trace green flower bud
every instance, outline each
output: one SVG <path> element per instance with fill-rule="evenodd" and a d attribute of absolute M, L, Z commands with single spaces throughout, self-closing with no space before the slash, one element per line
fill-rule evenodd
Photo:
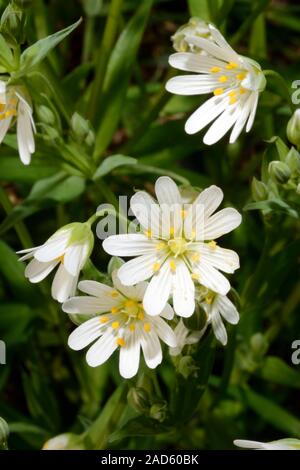
<path fill-rule="evenodd" d="M 92 17 L 100 15 L 103 4 L 103 0 L 82 0 L 83 7 L 86 15 L 90 17 Z"/>
<path fill-rule="evenodd" d="M 0 30 L 6 38 L 11 45 L 14 46 L 24 41 L 23 34 L 24 36 L 25 15 L 22 8 L 14 1 L 11 1 L 6 8 L 3 13 L 0 22 Z"/>
<path fill-rule="evenodd" d="M 149 411 L 150 405 L 150 401 L 149 396 L 146 390 L 140 387 L 132 387 L 129 391 L 127 397 L 129 405 L 130 405 L 138 412 L 143 414 Z"/>
<path fill-rule="evenodd" d="M 256 179 L 257 178 L 253 177 L 251 185 L 251 189 L 253 200 L 257 202 L 260 201 L 266 200 L 268 197 L 268 189 L 265 183 Z"/>
<path fill-rule="evenodd" d="M 55 116 L 51 109 L 44 105 L 42 105 L 37 108 L 37 113 L 40 120 L 45 123 L 49 125 L 54 125 L 56 120 L 55 117 Z"/>
<path fill-rule="evenodd" d="M 167 413 L 167 404 L 165 401 L 161 401 L 156 403 L 155 403 L 151 406 L 150 411 L 150 417 L 160 422 L 162 422 L 166 419 Z"/>
<path fill-rule="evenodd" d="M 89 255 L 93 249 L 94 241 L 94 236 L 89 223 L 87 222 L 85 223 L 75 222 L 72 223 L 68 224 L 60 229 L 57 233 L 60 231 L 64 231 L 69 230 L 70 234 L 68 245 L 75 244 L 87 244 L 89 248 Z"/>
<path fill-rule="evenodd" d="M 76 136 L 82 139 L 86 138 L 88 136 L 90 129 L 89 121 L 83 118 L 79 113 L 75 112 L 72 116 L 71 121 L 71 127 Z"/>
<path fill-rule="evenodd" d="M 250 342 L 250 346 L 252 351 L 255 356 L 264 356 L 267 351 L 269 346 L 268 342 L 263 334 L 259 333 L 256 333 L 251 337 Z"/>
<path fill-rule="evenodd" d="M 288 165 L 292 172 L 292 173 L 296 172 L 300 172 L 300 156 L 299 152 L 294 148 L 296 147 L 291 147 L 285 159 L 285 163 Z"/>
<path fill-rule="evenodd" d="M 279 184 L 283 184 L 287 183 L 291 175 L 291 171 L 289 167 L 285 162 L 279 161 L 273 161 L 269 163 L 268 171 L 270 175 L 273 180 L 274 181 Z"/>
<path fill-rule="evenodd" d="M 93 131 L 91 130 L 90 130 L 85 140 L 85 142 L 88 146 L 92 146 L 94 144 L 95 140 L 95 135 Z"/>
<path fill-rule="evenodd" d="M 206 22 L 198 18 L 192 17 L 188 23 L 180 27 L 176 32 L 171 38 L 173 45 L 174 49 L 179 52 L 200 52 L 201 48 L 195 46 L 188 41 L 188 36 L 192 36 L 205 38 L 210 39 L 211 35 L 208 25 Z"/>
<path fill-rule="evenodd" d="M 42 448 L 42 450 L 85 450 L 85 448 L 82 441 L 81 436 L 70 433 L 66 433 L 54 437 L 45 442 L 45 443 Z"/>
<path fill-rule="evenodd" d="M 288 123 L 286 131 L 288 140 L 293 144 L 298 147 L 300 144 L 300 109 L 297 109 L 293 114 Z"/>
<path fill-rule="evenodd" d="M 7 439 L 9 435 L 9 428 L 7 423 L 4 419 L 0 417 L 0 450 L 6 450 L 7 448 Z"/>

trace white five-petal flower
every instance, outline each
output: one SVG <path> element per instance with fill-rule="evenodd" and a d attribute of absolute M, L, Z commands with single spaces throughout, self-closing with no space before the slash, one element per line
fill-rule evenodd
<path fill-rule="evenodd" d="M 188 134 L 193 134 L 201 130 L 214 121 L 205 135 L 203 140 L 205 144 L 210 145 L 220 140 L 231 128 L 230 143 L 234 143 L 246 125 L 246 132 L 250 131 L 255 117 L 259 94 L 265 87 L 266 80 L 259 64 L 251 59 L 237 54 L 226 41 L 219 31 L 214 26 L 208 25 L 213 41 L 195 35 L 187 36 L 186 41 L 202 49 L 207 54 L 188 52 L 179 52 L 170 56 L 169 62 L 172 67 L 185 71 L 196 72 L 192 75 L 184 75 L 172 78 L 166 83 L 166 88 L 169 92 L 181 95 L 199 95 L 213 93 L 214 96 L 210 98 L 195 111 L 186 122 L 185 129 Z"/>
<path fill-rule="evenodd" d="M 0 81 L 0 143 L 2 142 L 14 119 L 16 116 L 17 134 L 17 138 L 19 154 L 22 163 L 26 165 L 30 163 L 31 157 L 35 150 L 34 134 L 35 130 L 35 126 L 32 114 L 32 109 L 24 95 L 21 88 L 13 87 L 7 87 L 4 81 Z"/>
<path fill-rule="evenodd" d="M 229 299 L 227 296 L 214 293 L 211 291 L 207 293 L 204 300 L 200 304 L 206 312 L 207 318 L 207 324 L 211 324 L 216 337 L 221 343 L 224 347 L 227 343 L 228 337 L 225 327 L 223 323 L 223 318 L 229 323 L 234 325 L 238 323 L 239 319 L 239 314 L 235 306 Z"/>
<path fill-rule="evenodd" d="M 121 282 L 125 285 L 131 285 L 152 278 L 146 290 L 143 302 L 144 308 L 149 315 L 159 315 L 162 311 L 172 293 L 174 309 L 179 316 L 189 317 L 193 314 L 195 307 L 195 281 L 222 295 L 226 295 L 230 288 L 229 282 L 219 270 L 228 273 L 233 273 L 239 266 L 239 256 L 233 251 L 219 247 L 214 240 L 236 228 L 241 222 L 241 216 L 238 211 L 232 208 L 225 208 L 214 214 L 223 199 L 223 193 L 221 189 L 215 186 L 211 186 L 200 193 L 192 204 L 184 204 L 179 189 L 173 180 L 168 177 L 161 177 L 156 181 L 155 188 L 157 201 L 145 192 L 139 191 L 131 199 L 131 209 L 140 223 L 143 232 L 134 234 L 124 234 L 109 236 L 103 243 L 104 250 L 111 255 L 136 257 L 122 265 L 118 272 Z"/>
<path fill-rule="evenodd" d="M 282 439 L 265 443 L 257 441 L 243 440 L 234 440 L 234 444 L 239 447 L 250 449 L 261 450 L 300 450 L 300 440 L 289 438 L 285 438 L 287 439 Z"/>
<path fill-rule="evenodd" d="M 63 311 L 72 314 L 94 314 L 98 315 L 79 325 L 69 337 L 68 345 L 75 350 L 80 350 L 93 343 L 87 353 L 86 358 L 88 364 L 93 367 L 99 366 L 108 360 L 115 351 L 120 347 L 119 366 L 121 376 L 125 378 L 132 378 L 138 372 L 140 357 L 140 348 L 142 350 L 147 366 L 152 369 L 157 367 L 162 361 L 162 350 L 160 340 L 172 347 L 176 347 L 176 337 L 173 331 L 163 318 L 172 319 L 174 312 L 170 305 L 166 304 L 160 316 L 152 317 L 145 313 L 142 302 L 148 283 L 142 282 L 130 287 L 122 285 L 115 270 L 112 276 L 114 287 L 110 287 L 95 281 L 81 281 L 77 288 L 89 295 L 71 298 L 63 304 Z"/>
<path fill-rule="evenodd" d="M 69 297 L 75 294 L 79 274 L 91 253 L 93 247 L 94 239 L 89 223 L 72 223 L 63 227 L 56 232 L 41 246 L 19 251 L 18 254 L 25 254 L 20 259 L 20 261 L 26 260 L 32 258 L 25 270 L 25 276 L 33 283 L 37 283 L 43 280 L 54 268 L 58 266 L 52 285 L 52 297 L 60 302 L 64 302 Z"/>

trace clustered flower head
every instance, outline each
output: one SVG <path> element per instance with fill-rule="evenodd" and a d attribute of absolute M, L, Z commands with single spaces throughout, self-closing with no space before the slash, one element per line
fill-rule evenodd
<path fill-rule="evenodd" d="M 90 345 L 86 358 L 89 365 L 93 367 L 103 364 L 116 350 L 120 350 L 119 373 L 125 378 L 132 378 L 138 372 L 141 349 L 148 368 L 155 368 L 162 360 L 162 342 L 169 346 L 171 355 L 179 355 L 186 344 L 197 343 L 210 323 L 216 337 L 224 346 L 228 340 L 222 318 L 233 324 L 238 322 L 239 316 L 235 306 L 227 297 L 231 285 L 223 273 L 232 274 L 239 266 L 239 259 L 236 252 L 220 247 L 215 240 L 236 228 L 241 222 L 241 215 L 234 208 L 226 208 L 216 212 L 223 198 L 222 190 L 216 186 L 211 186 L 199 193 L 192 190 L 181 189 L 170 177 L 159 177 L 155 184 L 156 199 L 143 191 L 138 191 L 131 199 L 131 209 L 139 223 L 139 232 L 109 236 L 103 243 L 103 247 L 108 254 L 132 258 L 112 273 L 112 286 L 90 280 L 78 282 L 79 275 L 91 253 L 94 242 L 90 221 L 83 223 L 72 223 L 58 230 L 43 245 L 18 252 L 23 255 L 20 260 L 31 259 L 25 270 L 25 276 L 33 283 L 41 282 L 53 269 L 58 268 L 52 284 L 52 297 L 63 304 L 62 309 L 71 315 L 86 319 L 70 336 L 69 345 L 72 349 L 80 350 Z M 180 320 L 174 331 L 167 322 L 173 320 L 174 312 L 181 317 L 190 317 L 194 313 L 197 303 L 207 316 L 206 326 L 199 332 L 190 332 Z M 87 295 L 75 296 L 77 285 L 79 290 Z"/>
<path fill-rule="evenodd" d="M 259 64 L 253 60 L 236 53 L 217 29 L 212 24 L 207 24 L 208 33 L 204 35 L 198 34 L 198 26 L 189 26 L 184 36 L 184 44 L 188 44 L 188 47 L 175 47 L 176 50 L 184 50 L 184 52 L 178 52 L 170 56 L 169 62 L 172 67 L 184 71 L 193 72 L 193 75 L 183 75 L 172 78 L 166 83 L 166 88 L 169 92 L 180 95 L 203 95 L 213 93 L 212 97 L 205 102 L 190 116 L 185 125 L 185 131 L 190 135 L 198 132 L 213 122 L 204 137 L 203 142 L 208 145 L 216 143 L 231 129 L 229 141 L 234 144 L 245 126 L 247 133 L 252 127 L 256 112 L 259 94 L 265 88 L 266 80 Z"/>

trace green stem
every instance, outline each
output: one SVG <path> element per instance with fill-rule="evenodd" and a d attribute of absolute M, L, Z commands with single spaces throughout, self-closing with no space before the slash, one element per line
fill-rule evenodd
<path fill-rule="evenodd" d="M 286 82 L 282 76 L 277 72 L 273 70 L 263 70 L 263 72 L 266 77 L 269 76 L 273 77 L 278 83 L 282 89 L 283 91 L 283 95 L 286 99 L 291 110 L 291 112 L 294 112 L 295 108 L 296 108 L 292 102 L 289 88 L 286 83 Z"/>
<path fill-rule="evenodd" d="M 93 37 L 95 22 L 95 17 L 93 16 L 89 16 L 86 18 L 85 25 L 84 36 L 83 41 L 82 58 L 82 62 L 85 63 L 89 60 L 91 56 L 91 52 L 93 45 Z"/>
<path fill-rule="evenodd" d="M 30 248 L 32 245 L 32 241 L 30 236 L 26 228 L 26 227 L 22 221 L 18 221 L 20 222 L 15 222 L 14 227 L 24 249 L 25 248 Z M 13 210 L 13 206 L 8 197 L 6 192 L 2 186 L 0 186 L 0 201 L 6 213 L 6 214 L 10 214 Z"/>
<path fill-rule="evenodd" d="M 99 108 L 106 70 L 108 62 L 115 40 L 119 21 L 122 8 L 123 0 L 112 0 L 110 3 L 110 7 L 101 45 L 98 51 L 98 53 L 95 77 L 92 87 L 88 109 L 88 117 L 93 123 L 96 113 Z"/>

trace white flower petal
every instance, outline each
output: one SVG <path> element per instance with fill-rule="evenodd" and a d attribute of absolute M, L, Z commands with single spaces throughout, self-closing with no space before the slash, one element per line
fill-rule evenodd
<path fill-rule="evenodd" d="M 9 128 L 11 123 L 12 117 L 7 117 L 9 118 L 4 119 L 1 121 L 0 122 L 0 144 L 1 144 Z"/>
<path fill-rule="evenodd" d="M 151 240 L 146 236 L 142 234 L 122 234 L 118 235 L 114 235 L 110 236 L 103 241 L 103 247 L 106 252 L 111 255 L 118 256 L 135 256 L 144 255 L 155 251 L 155 245 L 158 241 Z"/>
<path fill-rule="evenodd" d="M 145 295 L 143 301 L 143 306 L 147 314 L 151 316 L 155 316 L 160 314 L 165 307 L 170 295 L 172 282 L 172 277 L 168 261 L 166 261 L 160 269 L 152 278 L 146 290 Z"/>
<path fill-rule="evenodd" d="M 170 347 L 176 347 L 177 345 L 177 340 L 176 336 L 174 332 L 171 328 L 162 318 L 158 317 L 155 317 L 151 319 L 151 323 L 155 326 L 155 330 L 157 333 L 160 339 Z"/>
<path fill-rule="evenodd" d="M 113 284 L 117 291 L 118 291 L 123 295 L 128 298 L 129 298 L 133 299 L 137 297 L 137 293 L 136 286 L 126 286 L 122 284 L 118 276 L 118 272 L 116 269 L 112 274 L 112 276 Z"/>
<path fill-rule="evenodd" d="M 87 353 L 86 358 L 88 364 L 92 367 L 96 367 L 101 365 L 109 359 L 113 353 L 118 347 L 115 336 L 113 334 L 110 330 L 108 330 L 97 340 Z"/>
<path fill-rule="evenodd" d="M 197 54 L 188 52 L 177 52 L 179 53 L 172 54 L 169 58 L 169 64 L 173 67 L 183 71 L 187 71 L 199 73 L 208 73 L 212 67 L 223 67 L 227 64 L 225 62 L 215 59 L 215 58 Z"/>
<path fill-rule="evenodd" d="M 234 304 L 229 300 L 227 296 L 224 296 L 218 295 L 214 303 L 216 303 L 216 307 L 217 307 L 220 313 L 225 319 L 227 321 L 231 324 L 237 324 L 239 320 L 239 314 Z"/>
<path fill-rule="evenodd" d="M 136 258 L 127 262 L 119 268 L 118 273 L 119 278 L 123 285 L 133 285 L 145 280 L 149 278 L 153 275 L 153 268 L 156 263 L 162 263 L 164 258 L 159 257 L 156 253 L 151 254 L 143 255 Z"/>
<path fill-rule="evenodd" d="M 173 274 L 173 282 L 172 280 L 173 287 L 172 289 L 174 309 L 177 315 L 184 317 L 188 317 L 192 315 L 195 309 L 195 288 L 193 280 L 191 279 L 191 275 L 185 263 L 181 260 L 176 260 L 176 270 Z"/>
<path fill-rule="evenodd" d="M 52 297 L 59 302 L 63 302 L 67 300 L 67 299 L 75 294 L 78 278 L 78 276 L 71 276 L 65 268 L 63 264 L 60 264 L 58 269 L 54 277 L 51 290 Z"/>
<path fill-rule="evenodd" d="M 251 111 L 251 107 L 253 102 L 252 99 L 252 94 L 249 93 L 249 95 L 246 100 L 241 106 L 242 106 L 241 112 L 232 130 L 229 141 L 230 143 L 234 143 L 237 139 L 242 131 L 249 116 Z"/>
<path fill-rule="evenodd" d="M 89 245 L 80 243 L 78 244 L 73 244 L 67 248 L 64 257 L 64 265 L 67 271 L 74 276 L 79 274 L 80 271 L 84 265 L 87 259 L 89 249 Z"/>
<path fill-rule="evenodd" d="M 64 254 L 71 232 L 67 231 L 60 234 L 55 235 L 49 239 L 39 248 L 35 251 L 34 256 L 37 260 L 45 262 L 53 260 L 60 257 Z"/>
<path fill-rule="evenodd" d="M 147 193 L 142 191 L 138 191 L 131 199 L 130 204 L 131 209 L 135 216 L 137 218 L 143 229 L 150 230 L 153 236 L 159 236 L 160 232 L 160 210 L 159 206 L 155 200 Z"/>
<path fill-rule="evenodd" d="M 99 320 L 99 316 L 88 320 L 80 325 L 73 331 L 69 337 L 68 342 L 69 347 L 74 350 L 78 351 L 84 348 L 91 343 L 96 339 L 102 334 L 102 330 L 103 328 Z"/>
<path fill-rule="evenodd" d="M 165 307 L 163 309 L 160 314 L 160 316 L 168 320 L 172 320 L 174 317 L 174 311 L 170 304 L 168 302 Z"/>
<path fill-rule="evenodd" d="M 246 132 L 249 132 L 251 129 L 253 125 L 254 119 L 255 118 L 258 101 L 259 93 L 257 92 L 253 92 L 252 95 L 251 111 L 246 127 Z"/>
<path fill-rule="evenodd" d="M 228 338 L 227 335 L 226 328 L 225 328 L 221 317 L 219 313 L 216 308 L 213 308 L 213 310 L 211 314 L 211 320 L 214 333 L 216 337 L 221 343 L 224 347 L 227 343 Z"/>
<path fill-rule="evenodd" d="M 227 48 L 220 47 L 212 42 L 206 39 L 194 36 L 187 36 L 187 41 L 196 46 L 199 47 L 212 56 L 223 61 L 229 62 L 233 61 L 234 62 L 239 61 L 239 57 L 233 50 L 233 53 Z"/>
<path fill-rule="evenodd" d="M 227 51 L 228 55 L 229 61 L 234 61 L 238 63 L 239 63 L 240 59 L 239 55 L 232 48 L 225 39 L 218 29 L 216 28 L 211 24 L 210 23 L 209 28 L 211 33 L 214 40 L 218 45 L 222 49 Z"/>
<path fill-rule="evenodd" d="M 236 103 L 227 108 L 214 122 L 204 136 L 203 141 L 206 145 L 213 145 L 223 137 L 230 129 L 234 124 L 238 118 L 240 113 L 240 109 Z"/>
<path fill-rule="evenodd" d="M 25 269 L 25 278 L 29 278 L 30 282 L 35 283 L 37 283 L 41 281 L 46 278 L 49 273 L 53 270 L 58 263 L 58 261 L 42 262 L 40 262 L 34 259 L 32 259 Z"/>
<path fill-rule="evenodd" d="M 21 161 L 26 165 L 30 163 L 31 158 L 31 154 L 35 152 L 35 146 L 33 133 L 31 120 L 31 116 L 28 111 L 23 102 L 19 101 L 18 109 L 17 126 L 17 134 L 18 148 Z"/>
<path fill-rule="evenodd" d="M 213 96 L 203 103 L 188 119 L 185 124 L 185 132 L 188 134 L 195 134 L 201 130 L 221 114 L 227 108 L 228 104 L 228 97 L 224 96 Z"/>
<path fill-rule="evenodd" d="M 226 208 L 219 211 L 208 219 L 205 225 L 204 232 L 204 240 L 212 240 L 218 238 L 223 235 L 230 232 L 239 226 L 242 220 L 241 214 L 237 210 L 233 208 Z"/>
<path fill-rule="evenodd" d="M 87 296 L 76 296 L 78 297 L 73 297 L 64 302 L 62 309 L 64 312 L 72 314 L 98 314 L 108 312 L 110 312 L 111 308 L 117 305 L 115 299 L 111 299 L 107 298 L 103 299 Z"/>
<path fill-rule="evenodd" d="M 96 281 L 90 280 L 79 281 L 78 288 L 79 290 L 92 296 L 98 297 L 101 299 L 104 297 L 109 299 L 115 291 L 116 290 L 111 287 Z"/>
<path fill-rule="evenodd" d="M 190 245 L 191 250 L 195 249 L 200 255 L 200 259 L 210 264 L 214 267 L 224 272 L 228 273 L 232 273 L 240 267 L 239 262 L 239 258 L 236 252 L 231 250 L 222 248 L 218 246 L 212 248 L 207 244 L 198 242 Z"/>
<path fill-rule="evenodd" d="M 129 333 L 125 338 L 125 346 L 120 347 L 119 368 L 120 374 L 124 379 L 129 379 L 135 376 L 137 372 L 139 367 L 140 355 L 140 340 L 138 336 L 136 329 L 135 331 Z"/>
<path fill-rule="evenodd" d="M 152 369 L 156 368 L 162 361 L 162 352 L 160 342 L 156 333 L 153 329 L 149 332 L 145 332 L 140 328 L 141 336 L 141 344 L 145 361 L 148 367 Z"/>
<path fill-rule="evenodd" d="M 228 280 L 216 269 L 208 263 L 201 260 L 195 265 L 194 272 L 200 276 L 199 282 L 206 287 L 222 295 L 226 295 L 230 288 L 230 284 Z"/>
<path fill-rule="evenodd" d="M 162 176 L 157 179 L 155 185 L 155 191 L 159 204 L 166 204 L 170 205 L 177 204 L 181 204 L 182 202 L 180 193 L 178 187 L 174 181 L 170 177 L 166 176 Z"/>
<path fill-rule="evenodd" d="M 218 87 L 219 83 L 216 77 L 211 77 L 211 75 L 181 75 L 183 76 L 174 77 L 169 80 L 166 85 L 166 88 L 168 92 L 180 95 L 197 95 L 206 94 L 214 91 L 214 89 Z"/>

